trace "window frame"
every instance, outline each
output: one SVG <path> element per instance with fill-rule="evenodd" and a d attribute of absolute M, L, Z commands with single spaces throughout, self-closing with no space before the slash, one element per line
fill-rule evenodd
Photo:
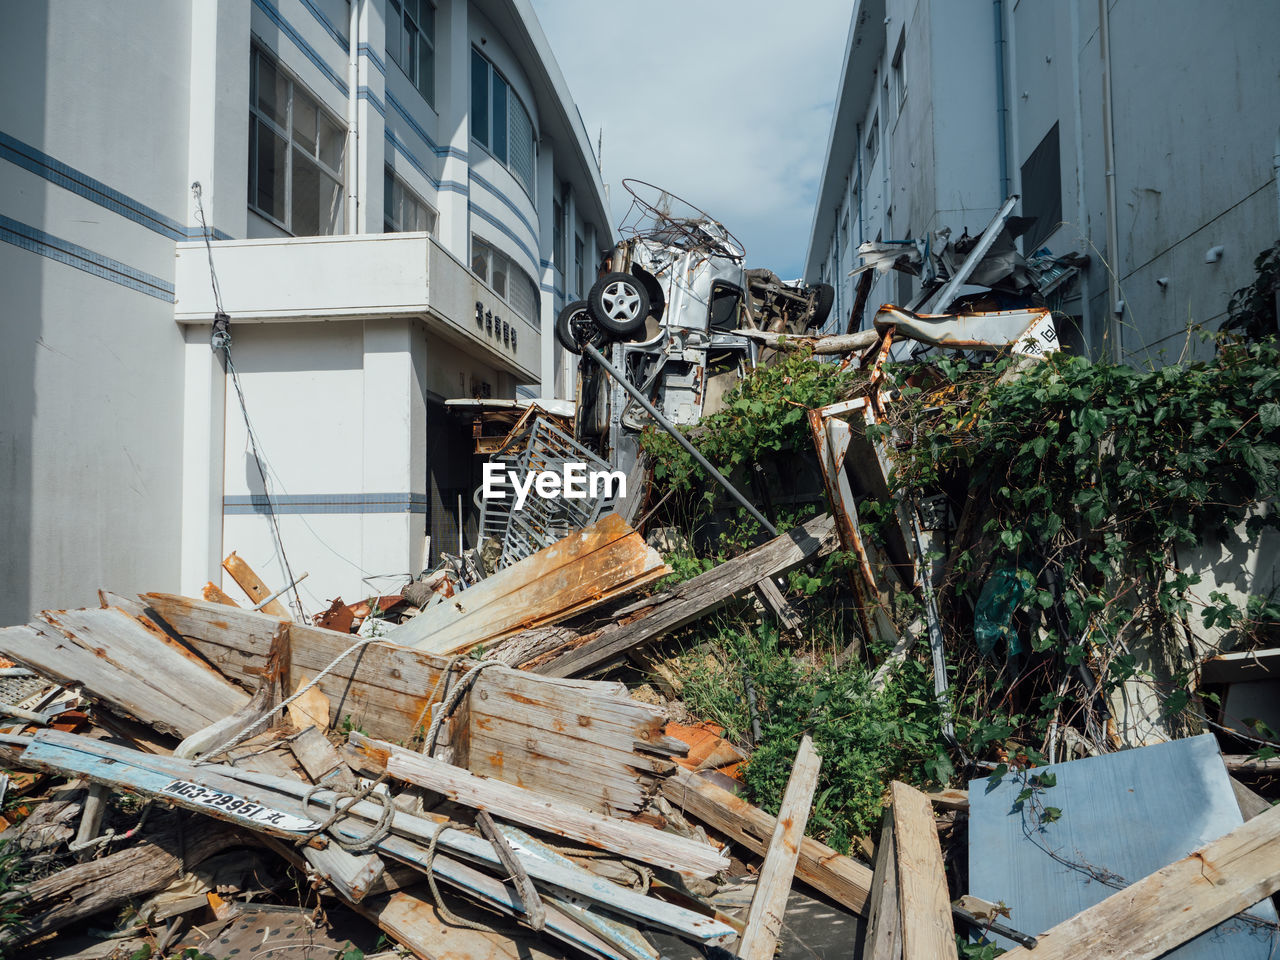
<path fill-rule="evenodd" d="M 864 141 L 864 148 L 866 156 L 865 167 L 868 171 L 873 167 L 878 156 L 880 135 L 879 126 L 880 112 L 878 108 L 875 112 L 866 137 Z"/>
<path fill-rule="evenodd" d="M 541 292 L 534 278 L 512 258 L 490 241 L 477 234 L 471 233 L 471 256 L 468 266 L 472 273 L 500 296 L 511 306 L 517 317 L 524 320 L 536 329 L 541 329 Z M 527 284 L 532 294 L 531 316 L 525 316 L 519 312 L 517 304 L 511 295 L 513 278 Z M 494 284 L 495 263 L 500 259 L 506 288 L 500 292 Z M 475 269 L 476 259 L 482 255 L 486 269 L 484 275 Z"/>
<path fill-rule="evenodd" d="M 298 151 L 337 186 L 339 221 L 334 232 L 313 234 L 319 236 L 334 236 L 346 234 L 346 203 L 345 172 L 347 141 L 345 122 L 335 114 L 292 73 L 268 47 L 255 40 L 251 45 L 249 107 L 250 130 L 248 157 L 248 209 L 293 236 L 298 236 L 293 221 L 294 151 Z M 260 146 L 256 123 L 261 123 L 285 143 L 283 220 L 258 205 L 257 157 Z M 286 86 L 283 126 L 260 110 L 258 103 L 259 64 L 264 57 L 279 76 L 284 79 Z M 314 148 L 308 151 L 294 136 L 294 94 L 299 91 L 314 104 L 317 115 L 317 134 Z M 336 170 L 321 158 L 321 138 L 319 134 L 319 122 L 322 116 L 341 132 L 341 163 Z"/>
<path fill-rule="evenodd" d="M 537 131 L 530 112 L 523 99 L 505 73 L 476 46 L 472 44 L 471 51 L 469 116 L 470 120 L 470 139 L 496 162 L 502 165 L 522 187 L 531 201 L 536 202 L 537 158 Z M 516 141 L 514 118 L 518 107 L 528 125 L 530 167 L 527 181 L 512 159 L 512 144 Z M 485 126 L 482 137 L 477 135 L 476 112 L 476 67 L 482 63 L 486 69 L 485 92 Z M 500 81 L 505 91 L 504 115 L 505 129 L 502 146 L 502 157 L 498 153 L 495 131 L 496 121 L 495 78 Z"/>
<path fill-rule="evenodd" d="M 900 34 L 891 67 L 894 81 L 894 93 L 896 104 L 895 113 L 900 114 L 904 106 L 908 91 L 907 78 L 905 71 L 905 28 Z"/>
<path fill-rule="evenodd" d="M 433 237 L 437 237 L 439 218 L 439 211 L 408 185 L 406 181 L 398 175 L 390 164 L 384 164 L 384 206 L 383 233 L 419 232 L 408 230 L 401 224 L 395 223 L 390 210 L 387 209 L 387 192 L 388 180 L 393 191 L 398 187 L 409 200 L 426 211 L 430 224 L 426 232 Z"/>
<path fill-rule="evenodd" d="M 393 29 L 396 43 L 393 49 L 389 36 L 384 42 L 387 56 L 401 71 L 430 108 L 435 111 L 436 91 L 435 73 L 436 65 L 435 20 L 438 5 L 433 0 L 388 0 L 387 9 L 396 12 L 396 23 L 393 28 L 390 15 L 386 19 L 385 26 L 389 32 Z M 409 3 L 413 3 L 420 11 L 424 5 L 430 8 L 431 15 L 430 34 L 422 28 L 422 16 L 410 16 Z M 424 73 L 429 81 L 429 94 L 422 89 L 424 42 L 429 53 L 430 69 Z M 407 66 L 405 60 L 412 60 Z M 416 39 L 416 47 L 411 41 Z"/>

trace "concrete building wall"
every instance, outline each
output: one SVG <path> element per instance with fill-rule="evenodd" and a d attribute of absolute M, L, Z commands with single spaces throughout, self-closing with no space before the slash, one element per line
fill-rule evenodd
<path fill-rule="evenodd" d="M 888 169 L 863 169 L 863 239 L 901 239 L 945 226 L 977 233 L 1002 199 L 998 66 L 1004 71 L 1004 158 L 1008 192 L 1025 194 L 1021 169 L 1054 125 L 1058 124 L 1062 217 L 1037 243 L 1055 254 L 1087 253 L 1092 264 L 1055 308 L 1079 322 L 1059 332 L 1070 346 L 1096 356 L 1111 352 L 1118 331 L 1124 360 L 1141 365 L 1166 363 L 1205 348 L 1185 334 L 1190 321 L 1217 328 L 1233 290 L 1252 282 L 1254 257 L 1280 235 L 1273 159 L 1280 116 L 1280 80 L 1272 38 L 1280 34 L 1280 7 L 1262 0 L 1239 0 L 1210 9 L 1182 0 L 1154 5 L 1142 0 L 1108 0 L 1115 157 L 1117 250 L 1109 252 L 1099 4 L 1090 1 L 1007 0 L 993 5 L 985 0 L 860 0 L 855 8 L 840 95 L 836 126 L 864 123 L 859 149 L 865 154 L 866 125 L 879 109 Z M 840 218 L 818 209 L 805 276 L 844 274 L 857 261 L 838 251 Z M 820 195 L 828 206 L 846 177 L 856 176 L 857 154 L 834 128 Z M 904 26 L 908 94 L 899 117 L 883 128 L 886 78 L 893 93 L 893 61 Z M 1117 331 L 1111 321 L 1108 264 L 1115 266 L 1124 308 Z M 897 299 L 898 278 L 877 278 L 866 319 L 880 302 Z M 838 285 L 846 314 L 853 286 L 843 279 Z M 1205 263 L 1206 250 L 1223 245 L 1221 260 Z M 928 90 L 927 104 L 912 102 L 919 90 Z"/>
<path fill-rule="evenodd" d="M 0 623 L 20 622 L 37 609 L 92 603 L 99 586 L 128 590 L 149 582 L 161 590 L 176 587 L 180 527 L 183 336 L 172 320 L 173 243 L 186 224 L 188 75 L 191 29 L 188 6 L 154 1 L 118 8 L 92 4 L 22 4 L 8 11 L 0 39 L 0 85 L 7 91 L 0 117 L 0 284 L 6 297 L 0 320 L 0 545 Z"/>
<path fill-rule="evenodd" d="M 95 590 L 198 590 L 204 579 L 220 580 L 220 557 L 235 548 L 274 586 L 285 581 L 273 534 L 254 496 L 263 493 L 235 388 L 210 344 L 208 320 L 176 322 L 175 244 L 200 236 L 200 210 L 214 232 L 214 263 L 223 240 L 286 235 L 280 226 L 248 209 L 250 50 L 256 45 L 348 131 L 343 176 L 345 234 L 382 232 L 386 167 L 439 215 L 434 232 L 452 257 L 451 276 L 470 263 L 472 230 L 508 255 L 540 285 L 551 246 L 543 246 L 543 211 L 510 174 L 470 141 L 470 64 L 473 41 L 498 64 L 548 142 L 549 180 L 584 198 L 578 221 L 591 236 L 611 237 L 599 176 L 582 136 L 562 118 L 576 114 L 532 10 L 521 0 L 438 0 L 434 99 L 430 104 L 387 54 L 389 0 L 277 0 L 143 0 L 117 5 L 48 0 L 15 6 L 0 34 L 0 81 L 10 93 L 0 113 L 0 282 L 8 297 L 0 320 L 6 343 L 0 371 L 0 623 L 20 622 L 38 608 L 93 603 Z M 379 586 L 367 576 L 421 570 L 431 478 L 455 456 L 469 457 L 465 425 L 441 419 L 445 397 L 514 396 L 518 380 L 493 353 L 516 347 L 444 333 L 440 320 L 400 315 L 299 323 L 239 323 L 231 306 L 235 361 L 273 495 L 281 497 L 280 524 L 294 572 L 311 571 L 303 592 L 309 608 L 339 591 L 352 599 Z M 454 324 L 482 294 L 455 277 L 431 295 L 446 298 Z M 554 391 L 555 348 L 541 388 Z M 553 292 L 541 312 L 559 309 Z M 551 104 L 553 134 L 541 115 Z M 538 335 L 552 344 L 550 323 Z"/>

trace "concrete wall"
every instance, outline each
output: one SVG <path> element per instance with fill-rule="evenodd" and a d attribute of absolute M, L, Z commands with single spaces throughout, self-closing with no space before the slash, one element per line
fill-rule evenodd
<path fill-rule="evenodd" d="M 6 295 L 0 321 L 0 545 L 0 623 L 19 622 L 40 608 L 92 604 L 98 587 L 127 591 L 176 588 L 180 525 L 183 337 L 172 321 L 172 240 L 187 223 L 189 70 L 192 8 L 155 0 L 119 7 L 95 4 L 29 3 L 10 8 L 0 39 L 0 84 L 8 92 L 0 119 L 0 287 Z"/>
<path fill-rule="evenodd" d="M 1059 125 L 1063 220 L 1042 243 L 1055 254 L 1084 253 L 1093 261 L 1083 277 L 1055 307 L 1082 320 L 1063 340 L 1095 356 L 1111 351 L 1107 264 L 1114 264 L 1125 306 L 1120 336 L 1125 360 L 1140 365 L 1166 363 L 1205 349 L 1185 334 L 1189 321 L 1218 327 L 1232 291 L 1253 281 L 1253 258 L 1280 235 L 1273 158 L 1280 119 L 1280 74 L 1276 69 L 1274 38 L 1280 34 L 1280 6 L 1263 0 L 1237 0 L 1208 9 L 1189 0 L 1169 0 L 1156 6 L 1142 0 L 1109 0 L 1118 249 L 1108 252 L 1099 7 L 1093 0 L 1003 0 L 1007 175 L 1011 192 L 1021 193 L 1020 169 L 1055 122 Z M 950 225 L 955 233 L 980 230 L 1000 201 L 994 6 L 986 0 L 888 0 L 886 24 L 864 22 L 862 43 L 883 42 L 872 95 L 863 101 L 863 125 L 884 108 L 883 87 L 904 24 L 909 82 L 905 107 L 883 132 L 881 151 L 889 154 L 889 168 L 864 169 L 863 220 L 867 240 L 891 224 L 886 240 Z M 848 272 L 846 250 L 837 251 L 837 230 L 811 240 L 830 276 Z M 868 306 L 895 298 L 896 280 L 877 280 Z M 828 176 L 854 177 L 857 157 L 843 156 L 828 166 Z M 1204 253 L 1218 244 L 1226 247 L 1221 261 L 1207 265 Z"/>

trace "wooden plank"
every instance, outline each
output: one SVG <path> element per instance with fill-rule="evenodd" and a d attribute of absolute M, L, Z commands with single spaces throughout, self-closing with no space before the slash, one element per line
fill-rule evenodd
<path fill-rule="evenodd" d="M 246 835 L 220 825 L 197 831 L 184 831 L 177 816 L 160 814 L 152 817 L 149 830 L 127 847 L 35 880 L 23 889 L 21 922 L 8 924 L 0 932 L 0 950 L 7 952 L 22 943 L 68 927 L 81 927 L 98 912 L 111 910 L 165 888 L 211 856 L 230 847 L 251 842 Z"/>
<path fill-rule="evenodd" d="M 1259 774 L 1264 773 L 1280 773 L 1280 758 L 1259 759 L 1251 755 L 1224 755 L 1223 758 L 1226 768 L 1231 771 L 1239 773 Z"/>
<path fill-rule="evenodd" d="M 764 853 L 776 827 L 776 818 L 696 774 L 683 769 L 678 769 L 663 785 L 663 795 L 673 805 L 758 854 Z M 805 837 L 800 844 L 796 875 L 800 880 L 856 913 L 865 914 L 872 881 L 872 871 L 864 865 L 809 837 Z"/>
<path fill-rule="evenodd" d="M 813 748 L 810 738 L 805 734 L 800 744 L 780 807 L 776 826 L 757 883 L 747 918 L 747 925 L 737 953 L 743 960 L 772 960 L 781 929 L 802 840 L 819 774 L 821 759 Z"/>
<path fill-rule="evenodd" d="M 1272 803 L 1241 782 L 1231 776 L 1230 783 L 1240 809 L 1243 819 L 1248 821 L 1272 808 Z"/>
<path fill-rule="evenodd" d="M 106 630 L 81 631 L 91 642 L 104 644 L 101 655 L 50 623 L 37 621 L 28 625 L 0 629 L 0 652 L 63 684 L 81 683 L 86 695 L 116 711 L 142 721 L 166 733 L 183 737 L 203 728 L 224 714 L 218 712 L 230 706 L 231 713 L 248 697 L 193 660 L 173 656 L 136 621 L 117 610 L 119 617 L 141 632 L 145 644 L 123 645 L 124 649 L 142 649 L 149 653 L 131 660 L 119 642 L 107 643 Z M 186 696 L 174 676 L 200 684 L 212 691 L 209 701 L 196 701 Z M 153 654 L 161 668 L 153 673 L 148 662 Z M 107 615 L 108 621 L 114 621 L 110 610 L 87 611 Z M 109 628 L 124 625 L 120 622 L 110 622 Z"/>
<path fill-rule="evenodd" d="M 656 552 L 616 514 L 610 514 L 593 524 L 576 532 L 501 571 L 389 631 L 386 640 L 439 654 L 459 654 L 519 631 L 556 622 L 611 597 L 637 588 L 671 572 Z"/>
<path fill-rule="evenodd" d="M 305 819 L 301 799 L 312 788 L 301 781 L 222 765 L 198 766 L 178 758 L 147 755 L 87 738 L 45 730 L 31 739 L 20 757 L 21 766 L 84 776 L 94 781 L 163 798 L 168 802 L 254 830 L 292 840 L 316 827 L 295 823 Z M 639 894 L 583 871 L 566 869 L 537 857 L 520 854 L 527 871 L 539 885 L 589 900 L 658 928 L 704 943 L 721 943 L 734 935 L 731 927 L 690 910 Z M 425 869 L 429 860 L 424 843 L 438 832 L 439 849 L 491 868 L 502 866 L 490 843 L 475 835 L 451 828 L 439 829 L 448 818 L 429 814 L 417 817 L 398 811 L 393 816 L 392 833 L 378 842 L 377 853 Z M 434 859 L 435 872 L 447 882 L 484 899 L 522 911 L 517 892 L 443 854 Z M 287 817 L 282 821 L 266 821 L 251 811 L 248 815 L 218 806 L 212 806 L 168 788 L 174 779 L 193 782 L 221 792 L 235 794 Z M 380 804 L 359 800 L 331 830 L 348 839 L 361 838 L 384 811 Z M 328 789 L 315 793 L 313 810 L 326 810 L 338 797 Z"/>
<path fill-rule="evenodd" d="M 890 787 L 896 852 L 898 893 L 901 915 L 903 960 L 933 960 L 955 956 L 954 928 L 944 866 L 931 803 L 925 795 L 909 785 L 895 781 Z"/>
<path fill-rule="evenodd" d="M 892 812 L 886 810 L 882 823 L 868 908 L 862 955 L 863 960 L 902 960 L 902 916 L 899 904 L 897 873 L 897 854 L 894 840 Z"/>
<path fill-rule="evenodd" d="M 289 747 L 313 783 L 326 783 L 348 789 L 356 787 L 356 778 L 350 771 L 336 747 L 315 727 L 311 725 L 289 741 Z"/>
<path fill-rule="evenodd" d="M 266 586 L 248 564 L 233 551 L 223 562 L 223 568 L 241 588 L 254 604 L 260 603 L 273 593 Z M 276 598 L 262 606 L 262 613 L 278 618 L 292 619 L 283 604 Z"/>
<path fill-rule="evenodd" d="M 484 810 L 513 821 L 654 865 L 704 879 L 729 868 L 729 859 L 706 844 L 638 824 L 610 818 L 560 800 L 555 800 L 499 780 L 478 776 L 467 771 L 383 741 L 370 740 L 353 733 L 350 740 L 358 746 L 387 754 L 386 771 L 391 775 L 426 788 L 466 806 Z"/>
<path fill-rule="evenodd" d="M 508 873 L 508 877 L 516 884 L 527 913 L 527 921 L 533 930 L 540 931 L 546 927 L 546 911 L 542 899 L 506 837 L 501 833 L 489 812 L 483 808 L 476 811 L 475 823 L 482 835 L 492 844 Z"/>
<path fill-rule="evenodd" d="M 1034 952 L 1020 947 L 1003 955 L 1008 960 L 1066 960 L 1085 956 L 1094 960 L 1153 960 L 1280 890 L 1280 806 L 1260 815 L 1186 857 L 1142 879 L 1041 934 Z"/>
<path fill-rule="evenodd" d="M 804 623 L 803 619 L 790 603 L 771 577 L 766 577 L 755 585 L 756 593 L 774 614 L 783 630 L 797 638 L 801 636 Z"/>
<path fill-rule="evenodd" d="M 632 751 L 636 743 L 662 742 L 662 716 L 653 707 L 631 700 L 621 684 L 548 678 L 493 665 L 479 674 L 468 697 L 470 717 L 467 727 L 471 770 L 563 796 L 570 790 L 580 803 L 600 812 L 638 810 L 657 788 L 657 779 L 670 769 L 650 756 Z M 331 703 L 330 724 L 338 725 L 349 715 L 354 726 L 389 742 L 409 741 L 429 718 L 430 703 L 438 702 L 446 685 L 440 681 L 449 661 L 428 653 L 381 642 L 370 644 L 340 662 L 317 686 Z M 257 684 L 279 621 L 264 614 L 166 594 L 149 594 L 143 599 L 195 648 L 235 680 Z M 352 636 L 296 623 L 289 626 L 293 675 L 316 675 L 353 644 Z M 457 664 L 452 684 L 475 664 L 465 660 Z M 503 728 L 517 721 L 529 729 L 517 731 Z M 563 763 L 546 764 L 549 756 L 564 757 Z M 527 739 L 537 739 L 530 753 Z M 565 771 L 571 779 L 557 779 Z"/>
<path fill-rule="evenodd" d="M 1254 680 L 1280 679 L 1280 648 L 1225 653 L 1207 660 L 1201 664 L 1201 683 L 1230 683 Z"/>
<path fill-rule="evenodd" d="M 832 517 L 825 513 L 786 533 L 648 600 L 631 620 L 611 624 L 596 631 L 582 634 L 565 645 L 522 665 L 526 669 L 549 676 L 564 677 L 582 673 L 609 661 L 630 649 L 649 642 L 717 609 L 733 598 L 752 589 L 760 580 L 787 572 L 810 559 L 834 550 L 838 542 Z"/>
<path fill-rule="evenodd" d="M 969 809 L 968 790 L 950 789 L 925 794 L 934 806 L 946 810 L 965 811 Z"/>
<path fill-rule="evenodd" d="M 228 606 L 239 607 L 239 604 L 219 587 L 211 582 L 209 582 L 202 588 L 202 595 L 204 600 Z"/>

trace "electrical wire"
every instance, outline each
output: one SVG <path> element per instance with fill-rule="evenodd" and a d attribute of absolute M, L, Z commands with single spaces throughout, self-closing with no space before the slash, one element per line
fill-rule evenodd
<path fill-rule="evenodd" d="M 250 419 L 241 382 L 232 358 L 231 349 L 230 319 L 224 310 L 212 255 L 211 231 L 207 223 L 203 207 L 201 186 L 198 181 L 193 183 L 191 188 L 197 204 L 197 212 L 207 253 L 215 310 L 211 347 L 215 352 L 222 351 L 226 368 L 231 375 L 243 418 L 252 456 L 262 484 L 273 539 L 287 578 L 288 588 L 293 594 L 292 604 L 296 618 L 305 621 L 305 614 L 296 582 L 285 549 L 277 515 L 264 468 L 257 436 Z"/>

